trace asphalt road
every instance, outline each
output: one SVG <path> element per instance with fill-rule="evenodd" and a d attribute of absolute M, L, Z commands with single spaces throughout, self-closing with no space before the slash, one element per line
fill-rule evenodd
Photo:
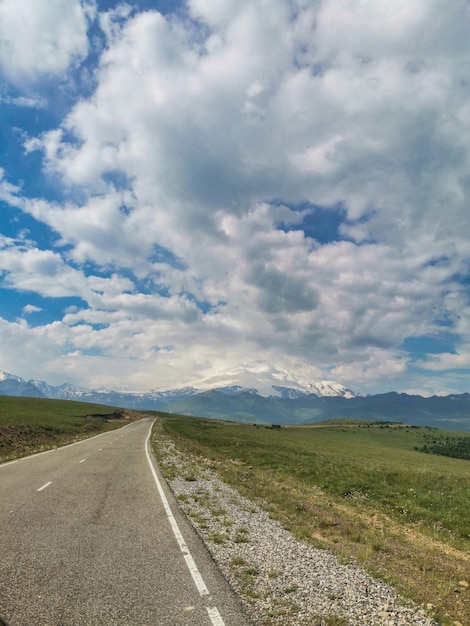
<path fill-rule="evenodd" d="M 192 528 L 181 514 L 148 451 L 147 439 L 152 423 L 152 419 L 143 419 L 118 430 L 49 452 L 0 465 L 0 613 L 14 626 L 249 626 L 243 610 Z"/>

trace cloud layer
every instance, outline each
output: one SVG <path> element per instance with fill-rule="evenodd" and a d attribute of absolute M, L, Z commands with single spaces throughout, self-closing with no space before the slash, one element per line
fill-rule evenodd
<path fill-rule="evenodd" d="M 465 3 L 413 0 L 392 2 L 277 0 L 270 1 L 190 0 L 173 14 L 134 10 L 124 4 L 109 12 L 95 3 L 72 0 L 14 3 L 7 0 L 0 5 L 0 68 L 16 90 L 21 81 L 33 82 L 43 98 L 51 76 L 79 84 L 86 69 L 94 88 L 78 96 L 55 126 L 29 131 L 23 147 L 31 160 L 40 155 L 43 176 L 61 189 L 60 197 L 29 197 L 23 193 L 17 172 L 3 171 L 0 192 L 3 202 L 48 229 L 49 244 L 38 243 L 33 230 L 11 233 L 0 240 L 0 263 L 5 288 L 65 302 L 60 314 L 51 323 L 33 324 L 46 302 L 30 301 L 20 319 L 3 319 L 0 331 L 6 346 L 0 366 L 35 376 L 30 358 L 14 356 L 12 339 L 43 354 L 48 378 L 62 377 L 86 384 L 137 388 L 179 386 L 260 361 L 340 381 L 362 390 L 398 388 L 426 392 L 463 390 L 462 373 L 470 367 L 468 299 L 470 213 L 467 207 L 469 180 L 469 13 Z M 429 352 L 406 349 L 408 338 L 428 338 Z M 454 339 L 438 353 L 431 346 L 444 335 Z"/>

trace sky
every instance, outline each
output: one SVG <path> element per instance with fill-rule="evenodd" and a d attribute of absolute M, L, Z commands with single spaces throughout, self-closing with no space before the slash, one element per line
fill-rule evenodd
<path fill-rule="evenodd" d="M 23 378 L 132 391 L 177 388 L 243 372 L 273 371 L 303 380 L 334 380 L 364 394 L 395 390 L 426 395 L 470 392 L 470 2 L 463 0 L 209 0 L 115 2 L 107 0 L 0 0 L 0 368 Z"/>

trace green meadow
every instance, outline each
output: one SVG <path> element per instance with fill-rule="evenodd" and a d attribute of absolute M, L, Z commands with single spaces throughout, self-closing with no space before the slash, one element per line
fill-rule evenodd
<path fill-rule="evenodd" d="M 0 396 L 0 463 L 15 458 L 75 441 L 82 438 L 119 427 L 124 423 L 124 413 L 120 410 L 113 407 L 69 401 L 4 396 Z"/>
<path fill-rule="evenodd" d="M 443 624 L 470 624 L 470 460 L 429 453 L 431 447 L 455 450 L 468 434 L 399 425 L 349 421 L 311 426 L 271 428 L 187 417 L 165 415 L 160 418 L 162 426 L 178 447 L 201 463 L 211 466 L 221 477 L 266 509 L 297 537 L 334 552 L 345 562 L 356 562 L 395 587 L 403 595 L 427 606 Z"/>

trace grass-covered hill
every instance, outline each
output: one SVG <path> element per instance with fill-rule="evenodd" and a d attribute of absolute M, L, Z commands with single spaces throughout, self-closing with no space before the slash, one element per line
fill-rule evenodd
<path fill-rule="evenodd" d="M 450 450 L 467 448 L 469 434 L 386 423 L 348 420 L 312 426 L 292 426 L 277 428 L 168 415 L 160 417 L 158 439 L 167 436 L 199 466 L 209 467 L 251 499 L 256 501 L 295 535 L 317 546 L 329 549 L 345 560 L 358 562 L 370 572 L 392 584 L 405 596 L 432 607 L 442 624 L 470 625 L 470 466 L 468 460 L 446 456 Z M 187 480 L 194 479 L 188 471 Z"/>
<path fill-rule="evenodd" d="M 64 444 L 85 437 L 109 430 L 124 424 L 126 419 L 133 419 L 132 412 L 108 406 L 78 402 L 25 397 L 0 396 L 0 462 Z"/>

